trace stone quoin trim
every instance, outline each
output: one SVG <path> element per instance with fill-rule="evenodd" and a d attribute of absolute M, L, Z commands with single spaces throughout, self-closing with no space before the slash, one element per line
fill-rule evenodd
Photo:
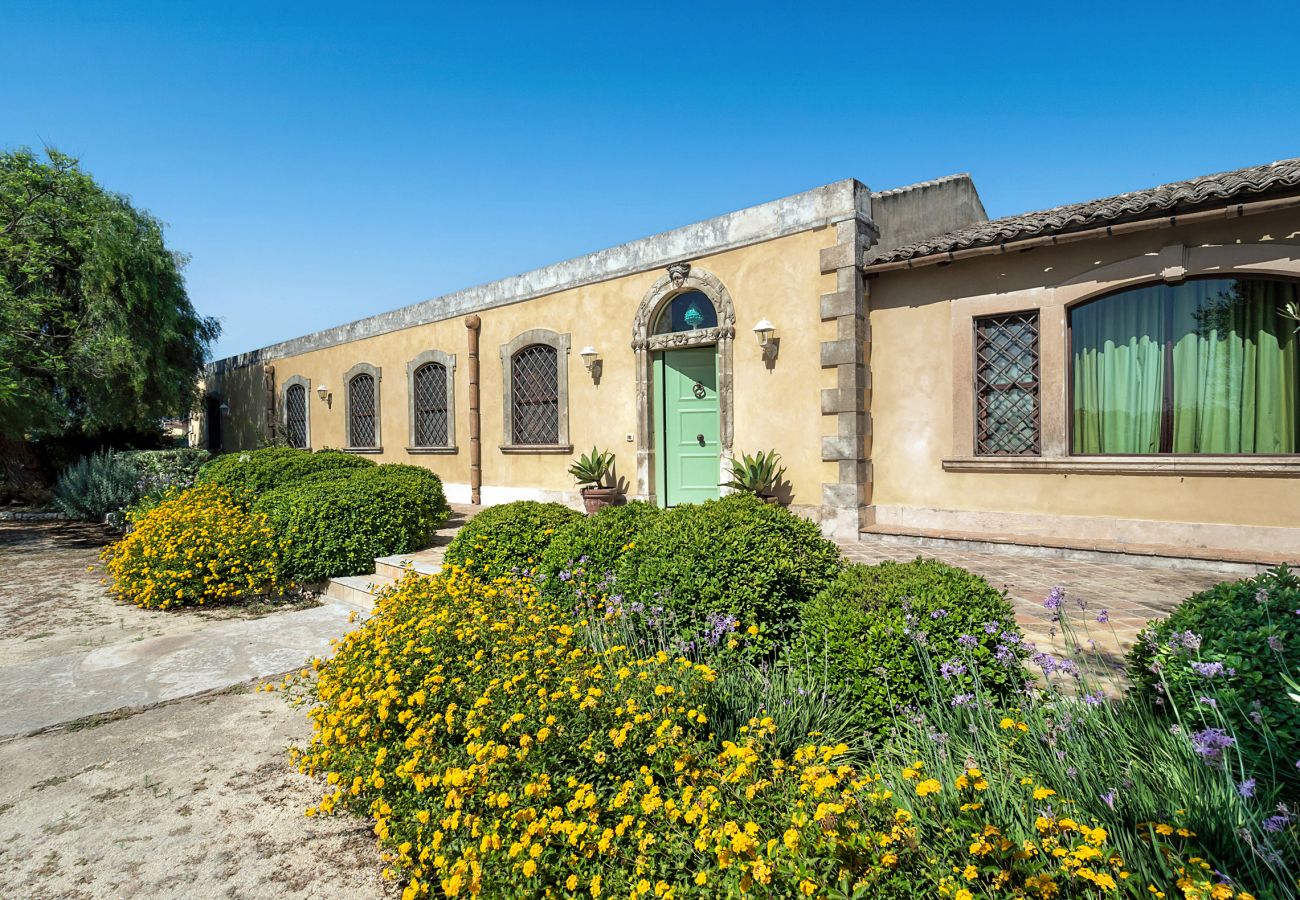
<path fill-rule="evenodd" d="M 821 367 L 835 370 L 836 387 L 822 390 L 821 411 L 825 420 L 835 424 L 821 440 L 821 460 L 838 464 L 838 480 L 822 485 L 823 531 L 842 537 L 856 537 L 861 528 L 872 524 L 870 443 L 871 429 L 868 393 L 870 389 L 869 349 L 870 341 L 868 288 L 861 269 L 866 252 L 880 237 L 871 217 L 871 194 L 865 185 L 854 182 L 855 200 L 852 213 L 835 222 L 837 242 L 821 251 L 821 273 L 836 276 L 836 290 L 820 297 L 821 320 L 835 325 L 835 337 L 820 344 Z"/>
<path fill-rule="evenodd" d="M 407 448 L 408 453 L 457 453 L 455 431 L 455 383 L 456 355 L 435 349 L 424 350 L 407 363 L 408 422 L 409 442 Z M 420 368 L 431 363 L 442 365 L 446 374 L 447 440 L 443 445 L 433 446 L 419 443 L 417 437 L 417 418 L 415 380 L 415 374 Z"/>
<path fill-rule="evenodd" d="M 503 442 L 500 448 L 502 452 L 559 453 L 571 453 L 573 448 L 569 438 L 568 394 L 568 362 L 572 335 L 539 328 L 523 332 L 500 347 L 503 393 Z M 534 345 L 548 346 L 555 350 L 557 383 L 557 399 L 558 439 L 554 444 L 520 444 L 515 441 L 514 409 L 514 358 L 521 350 Z"/>
<path fill-rule="evenodd" d="M 304 449 L 311 449 L 311 422 L 312 388 L 310 379 L 300 375 L 295 375 L 285 379 L 281 387 L 280 394 L 280 412 L 279 423 L 286 440 L 288 440 L 288 397 L 289 389 L 294 386 L 300 386 L 304 388 L 305 394 L 305 440 Z"/>
<path fill-rule="evenodd" d="M 636 352 L 637 464 L 637 497 L 656 504 L 657 486 L 653 480 L 656 469 L 655 414 L 653 407 L 653 356 L 655 352 L 686 347 L 716 345 L 718 356 L 718 387 L 721 460 L 720 482 L 725 481 L 730 468 L 734 430 L 734 395 L 733 350 L 736 316 L 732 298 L 720 279 L 710 272 L 683 263 L 670 266 L 668 272 L 657 280 L 643 298 L 634 319 L 632 349 Z M 689 291 L 699 291 L 709 298 L 715 310 L 718 325 L 712 328 L 658 335 L 649 334 L 658 314 L 673 297 Z"/>
<path fill-rule="evenodd" d="M 381 369 L 369 363 L 362 362 L 355 365 L 344 374 L 343 383 L 345 442 L 345 450 L 355 452 L 382 453 L 382 435 L 381 431 L 382 411 Z M 367 374 L 373 377 L 374 399 L 374 440 L 371 446 L 352 446 L 352 437 L 351 387 L 353 379 L 362 374 Z"/>

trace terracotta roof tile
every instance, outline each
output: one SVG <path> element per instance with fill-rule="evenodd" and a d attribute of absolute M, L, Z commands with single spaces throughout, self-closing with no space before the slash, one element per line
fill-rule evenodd
<path fill-rule="evenodd" d="M 1043 235 L 1063 233 L 1115 223 L 1142 219 L 1173 211 L 1182 212 L 1239 198 L 1254 198 L 1261 195 L 1300 191 L 1300 157 L 1192 179 L 1090 201 L 988 221 L 888 250 L 869 261 L 867 265 L 896 262 L 976 247 L 993 245 Z"/>

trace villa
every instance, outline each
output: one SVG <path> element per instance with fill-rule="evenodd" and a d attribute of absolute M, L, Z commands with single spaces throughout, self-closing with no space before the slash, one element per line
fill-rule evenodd
<path fill-rule="evenodd" d="M 580 503 L 567 468 L 576 452 L 610 448 L 628 497 L 668 506 L 715 497 L 739 454 L 775 448 L 787 469 L 780 499 L 836 536 L 880 535 L 1253 562 L 1300 561 L 1300 322 L 1292 318 L 1300 301 L 1300 159 L 1293 159 L 990 221 L 970 176 L 957 175 L 878 193 L 851 179 L 214 362 L 204 377 L 206 406 L 191 424 L 192 444 L 230 451 L 277 440 L 312 449 L 330 447 L 435 469 L 453 502 L 490 504 L 527 498 Z"/>

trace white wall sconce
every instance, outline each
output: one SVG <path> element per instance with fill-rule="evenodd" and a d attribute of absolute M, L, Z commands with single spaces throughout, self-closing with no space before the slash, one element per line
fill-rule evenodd
<path fill-rule="evenodd" d="M 602 367 L 598 351 L 594 346 L 588 345 L 583 347 L 579 354 L 587 371 L 598 384 Z"/>
<path fill-rule="evenodd" d="M 316 391 L 320 400 L 324 401 L 330 396 L 330 391 L 327 385 L 322 384 L 317 386 Z"/>
<path fill-rule="evenodd" d="M 763 318 L 755 325 L 753 330 L 761 349 L 763 359 L 770 365 L 775 359 L 780 341 L 774 337 L 775 327 L 767 318 Z"/>

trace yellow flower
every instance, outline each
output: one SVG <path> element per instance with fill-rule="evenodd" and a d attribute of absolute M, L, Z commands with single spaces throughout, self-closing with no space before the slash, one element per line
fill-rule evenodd
<path fill-rule="evenodd" d="M 928 779 L 918 784 L 915 789 L 917 796 L 924 797 L 941 791 L 941 783 L 935 779 Z"/>

